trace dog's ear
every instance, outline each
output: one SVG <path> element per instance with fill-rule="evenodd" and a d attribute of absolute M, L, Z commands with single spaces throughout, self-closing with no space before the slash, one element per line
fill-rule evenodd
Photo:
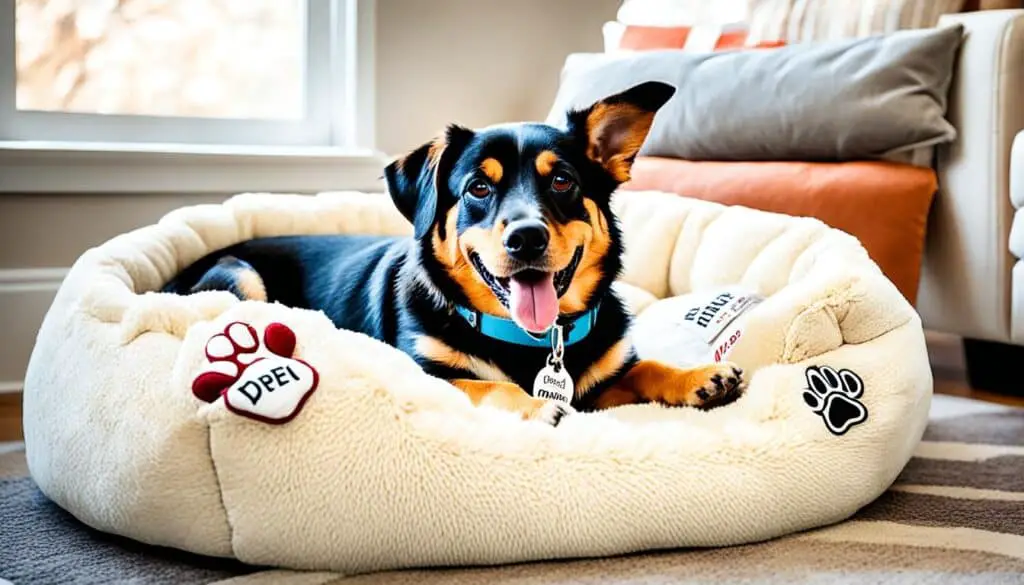
<path fill-rule="evenodd" d="M 389 192 L 396 207 L 414 226 L 415 238 L 420 239 L 426 235 L 436 220 L 441 206 L 452 199 L 447 182 L 452 165 L 474 134 L 470 129 L 451 124 L 442 136 L 417 148 L 406 156 L 394 161 L 385 168 L 385 177 Z"/>
<path fill-rule="evenodd" d="M 653 81 L 637 85 L 623 92 L 601 100 L 585 110 L 573 111 L 568 114 L 569 131 L 586 145 L 586 153 L 589 158 L 602 165 L 615 180 L 621 183 L 629 180 L 631 167 L 650 130 L 655 114 L 675 94 L 675 88 L 665 83 Z"/>

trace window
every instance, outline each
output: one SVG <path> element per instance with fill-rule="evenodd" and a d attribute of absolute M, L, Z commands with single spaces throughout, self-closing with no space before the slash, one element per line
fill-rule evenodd
<path fill-rule="evenodd" d="M 0 0 L 0 136 L 0 141 L 82 141 L 112 143 L 161 143 L 345 147 L 370 146 L 372 81 L 368 53 L 372 23 L 371 0 Z"/>

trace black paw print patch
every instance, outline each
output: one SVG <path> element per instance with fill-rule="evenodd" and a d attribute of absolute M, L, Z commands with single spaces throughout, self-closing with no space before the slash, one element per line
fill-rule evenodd
<path fill-rule="evenodd" d="M 845 434 L 849 429 L 867 419 L 868 413 L 865 407 L 858 400 L 863 393 L 864 387 L 862 379 L 852 371 L 845 369 L 837 371 L 827 366 L 810 366 L 805 373 L 808 387 L 803 393 L 804 401 L 813 411 L 821 416 L 830 432 L 837 436 Z"/>

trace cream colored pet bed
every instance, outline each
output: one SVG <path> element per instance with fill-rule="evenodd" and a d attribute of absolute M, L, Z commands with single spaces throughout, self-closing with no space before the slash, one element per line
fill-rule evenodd
<path fill-rule="evenodd" d="M 43 324 L 25 381 L 25 431 L 30 472 L 44 493 L 88 525 L 138 540 L 256 564 L 352 573 L 410 566 L 484 564 L 623 553 L 655 548 L 728 545 L 766 539 L 844 519 L 882 493 L 904 466 L 923 429 L 932 392 L 920 319 L 852 238 L 818 222 L 689 200 L 662 194 L 629 192 L 616 197 L 628 251 L 621 291 L 638 311 L 659 297 L 738 282 L 770 295 L 749 317 L 743 339 L 730 357 L 752 373 L 747 394 L 734 404 L 710 411 L 640 406 L 569 416 L 557 428 L 472 404 L 460 391 L 423 373 L 405 354 L 365 336 L 335 329 L 323 314 L 236 299 L 228 293 L 209 292 L 187 297 L 154 293 L 180 269 L 209 252 L 249 238 L 296 233 L 408 233 L 408 226 L 382 194 L 336 193 L 313 197 L 249 194 L 218 205 L 186 208 L 87 252 L 72 268 Z M 294 419 L 283 425 L 264 424 L 192 396 L 191 381 L 209 366 L 205 344 L 231 322 L 248 322 L 259 336 L 270 323 L 283 323 L 296 334 L 295 357 L 319 372 L 316 387 Z M 806 402 L 808 371 L 852 372 L 863 387 L 841 389 L 867 416 L 839 434 L 823 422 L 821 407 Z"/>

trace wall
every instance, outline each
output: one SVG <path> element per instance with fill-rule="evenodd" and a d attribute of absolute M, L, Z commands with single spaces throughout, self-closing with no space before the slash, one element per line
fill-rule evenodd
<path fill-rule="evenodd" d="M 613 17 L 619 0 L 378 0 L 376 120 L 379 148 L 393 154 L 423 142 L 453 120 L 473 127 L 503 121 L 543 119 L 555 94 L 561 64 L 568 53 L 601 49 L 600 24 Z M 180 206 L 221 201 L 229 194 L 155 195 L 151 194 L 85 195 L 0 195 L 0 331 L 5 335 L 0 347 L 0 392 L 18 390 L 39 325 L 64 272 L 83 251 L 122 232 L 151 223 L 170 210 Z"/>
<path fill-rule="evenodd" d="M 180 206 L 224 201 L 228 194 L 180 195 L 125 194 L 121 195 L 4 195 L 0 196 L 0 331 L 5 336 L 0 348 L 0 393 L 19 390 L 38 328 L 66 270 L 82 252 L 116 235 L 151 223 L 167 212 Z"/>
<path fill-rule="evenodd" d="M 614 17 L 620 1 L 616 0 L 378 0 L 376 124 L 379 148 L 391 154 L 407 151 L 430 139 L 452 121 L 471 127 L 503 122 L 545 119 L 556 92 L 559 73 L 568 53 L 600 51 L 602 47 L 601 25 Z"/>

